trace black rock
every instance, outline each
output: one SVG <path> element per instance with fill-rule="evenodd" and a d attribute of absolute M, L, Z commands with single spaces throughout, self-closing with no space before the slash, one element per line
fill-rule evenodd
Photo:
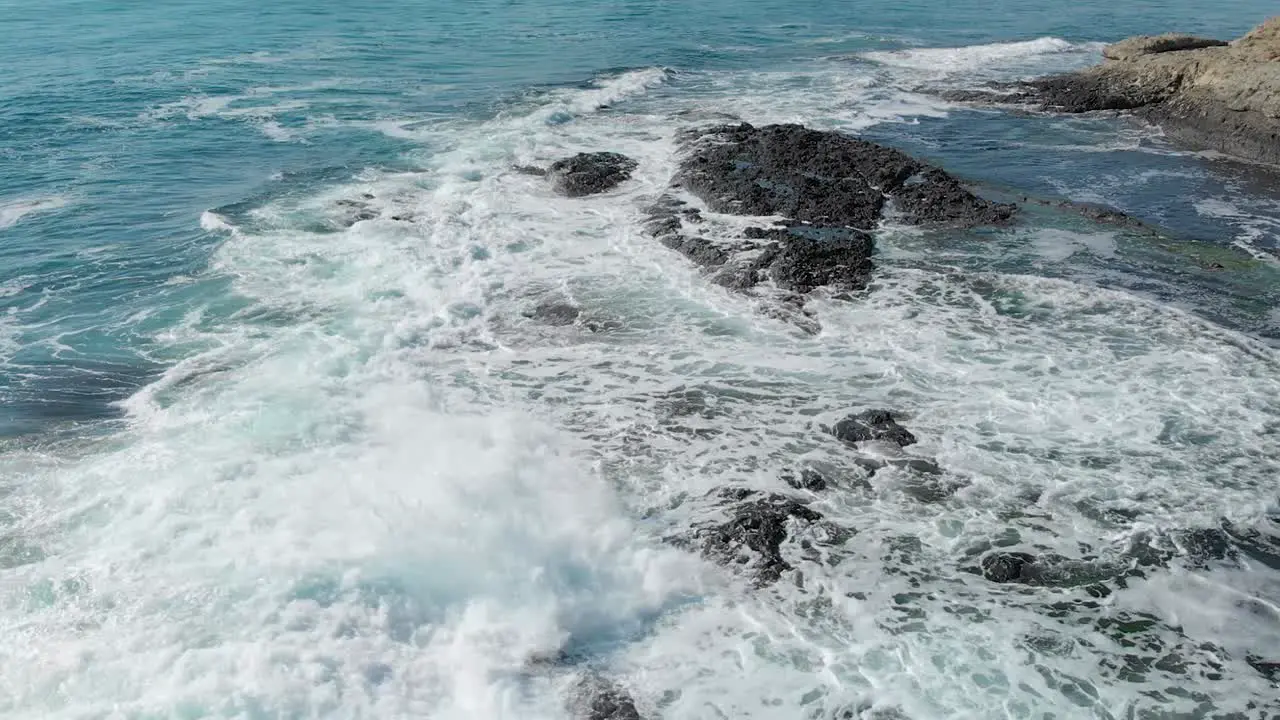
<path fill-rule="evenodd" d="M 1012 552 L 999 552 L 984 557 L 981 562 L 983 576 L 992 582 L 1001 583 L 1025 582 L 1034 574 L 1030 571 L 1038 559 L 1034 556 L 1026 553 Z"/>
<path fill-rule="evenodd" d="M 519 165 L 512 168 L 515 172 L 522 174 L 536 176 L 547 176 L 547 169 L 535 166 Z"/>
<path fill-rule="evenodd" d="M 580 153 L 572 157 L 556 161 L 546 173 L 556 191 L 569 197 L 579 197 L 607 191 L 628 180 L 637 166 L 637 162 L 621 154 L 610 152 L 596 152 L 592 153 Z"/>
<path fill-rule="evenodd" d="M 776 252 L 769 256 L 767 271 L 769 278 L 782 289 L 800 293 L 807 293 L 818 287 L 827 286 L 846 289 L 863 287 L 873 266 L 870 258 L 875 244 L 869 235 L 855 230 L 829 230 L 814 238 L 801 233 L 802 228 L 790 228 L 777 247 Z"/>
<path fill-rule="evenodd" d="M 981 562 L 981 574 L 990 581 L 1000 583 L 1017 583 L 1030 586 L 1065 588 L 1082 587 L 1095 589 L 1089 593 L 1097 598 L 1110 593 L 1100 584 L 1121 579 L 1127 571 L 1123 567 L 1094 558 L 1085 560 L 1071 559 L 1052 553 L 1034 555 L 1020 552 L 1002 551 L 985 556 Z"/>
<path fill-rule="evenodd" d="M 1010 204 L 994 203 L 975 196 L 962 186 L 955 178 L 936 168 L 930 168 L 909 179 L 893 195 L 894 206 L 902 213 L 905 220 L 913 225 L 934 224 L 947 224 L 963 226 L 990 225 L 1006 224 L 1016 212 L 1016 206 Z"/>
<path fill-rule="evenodd" d="M 812 468 L 803 468 L 797 473 L 793 471 L 786 471 L 781 475 L 781 479 L 793 488 L 819 492 L 827 489 L 830 483 L 822 473 Z"/>
<path fill-rule="evenodd" d="M 542 299 L 532 308 L 524 312 L 524 316 L 555 326 L 571 325 L 576 321 L 581 313 L 580 309 L 567 299 L 557 296 L 551 296 Z"/>
<path fill-rule="evenodd" d="M 798 125 L 753 126 L 745 123 L 682 131 L 678 136 L 683 156 L 672 189 L 689 192 L 720 213 L 783 217 L 781 228 L 749 227 L 735 237 L 718 237 L 703 225 L 707 219 L 672 193 L 663 195 L 649 210 L 645 231 L 705 270 L 712 282 L 754 296 L 760 283 L 771 282 L 781 293 L 767 292 L 759 311 L 816 334 L 821 328 L 805 307 L 804 295 L 822 286 L 834 289 L 839 299 L 848 299 L 847 292 L 864 289 L 873 269 L 874 240 L 866 233 L 880 222 L 891 197 L 903 221 L 913 224 L 938 224 L 965 227 L 1009 222 L 1016 206 L 990 202 L 967 191 L 957 179 L 900 151 L 834 132 L 814 130 Z"/>
<path fill-rule="evenodd" d="M 1157 88 L 1151 85 L 1127 82 L 1106 73 L 1077 73 L 1037 79 L 1026 83 L 1028 90 L 1038 103 L 1046 109 L 1069 113 L 1079 113 L 1104 110 L 1130 110 L 1161 102 L 1169 97 L 1173 88 Z"/>
<path fill-rule="evenodd" d="M 963 227 L 1007 223 L 1016 207 L 990 202 L 970 193 L 952 176 L 899 151 L 834 132 L 813 130 L 799 125 L 754 126 L 742 124 L 681 132 L 683 157 L 673 185 L 700 198 L 715 212 L 745 215 L 780 216 L 786 219 L 780 228 L 749 227 L 736 238 L 709 238 L 704 230 L 690 227 L 703 222 L 702 215 L 669 193 L 651 207 L 645 227 L 650 234 L 710 272 L 715 283 L 745 292 L 768 280 L 785 292 L 803 295 L 821 286 L 850 291 L 863 288 L 873 268 L 874 241 L 865 231 L 880 223 L 888 198 L 892 198 L 903 221 L 913 224 L 943 224 Z"/>
<path fill-rule="evenodd" d="M 685 133 L 688 150 L 675 183 L 694 194 L 718 212 L 748 215 L 779 215 L 795 221 L 821 227 L 873 228 L 880 220 L 886 197 L 902 192 L 909 179 L 916 179 L 906 194 L 908 203 L 921 211 L 907 214 L 910 222 L 944 221 L 967 225 L 1007 222 L 1013 207 L 989 202 L 968 193 L 949 175 L 897 150 L 835 132 L 814 130 L 798 125 L 771 125 L 758 128 L 745 123 Z M 964 212 L 923 211 L 929 199 L 967 208 Z"/>
<path fill-rule="evenodd" d="M 868 410 L 847 417 L 837 422 L 830 433 L 842 441 L 853 442 L 872 440 L 885 440 L 903 447 L 916 443 L 916 438 L 911 432 L 897 423 L 890 412 L 886 410 Z"/>
<path fill-rule="evenodd" d="M 634 701 L 626 691 L 616 684 L 591 673 L 575 684 L 569 704 L 575 718 L 579 720 L 641 720 L 642 717 L 636 707 Z"/>
<path fill-rule="evenodd" d="M 1035 94 L 1031 89 L 1019 83 L 991 83 L 982 88 L 977 88 L 941 90 L 935 93 L 944 99 L 953 102 L 966 102 L 986 104 L 1006 104 L 1021 105 L 1035 103 Z"/>
<path fill-rule="evenodd" d="M 781 545 L 788 536 L 788 526 L 794 523 L 805 525 L 822 521 L 822 515 L 793 499 L 773 493 L 742 502 L 730 509 L 730 519 L 723 523 L 696 531 L 695 535 L 701 539 L 704 553 L 722 562 L 750 562 L 751 558 L 743 554 L 743 550 L 753 551 L 756 556 L 754 567 L 757 583 L 763 585 L 774 582 L 792 567 L 782 556 Z M 726 499 L 741 501 L 758 495 L 753 491 L 738 489 L 738 492 L 726 495 Z"/>
<path fill-rule="evenodd" d="M 676 183 L 703 199 L 714 211 L 746 215 L 780 215 L 797 221 L 832 226 L 871 228 L 877 223 L 885 197 L 858 170 L 859 165 L 885 167 L 868 156 L 876 146 L 839 135 L 808 129 L 798 125 L 756 127 L 744 124 L 713 128 L 693 143 L 694 152 L 683 163 Z M 908 167 L 907 175 L 915 171 L 915 163 L 907 156 L 891 150 L 889 166 Z"/>
<path fill-rule="evenodd" d="M 371 220 L 378 217 L 378 212 L 362 200 L 348 199 L 338 199 L 335 204 L 345 209 L 337 222 L 342 227 L 348 227 L 358 222 Z M 363 199 L 372 199 L 373 195 L 362 194 Z"/>

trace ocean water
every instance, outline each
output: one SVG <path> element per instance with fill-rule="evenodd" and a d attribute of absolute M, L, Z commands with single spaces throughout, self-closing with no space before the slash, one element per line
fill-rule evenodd
<path fill-rule="evenodd" d="M 0 1 L 0 718 L 32 719 L 566 718 L 565 689 L 586 672 L 626 686 L 646 718 L 1058 718 L 1280 718 L 1280 179 L 1273 171 L 1169 146 L 1157 130 L 1117 116 L 1064 117 L 953 106 L 924 91 L 1064 70 L 1096 62 L 1102 42 L 1169 29 L 1235 37 L 1276 10 L 1272 0 L 1053 3 L 998 0 L 790 3 L 766 1 L 252 3 L 239 0 L 153 4 Z M 639 231 L 644 210 L 673 174 L 677 130 L 729 117 L 846 130 L 937 162 L 991 194 L 1109 203 L 1155 225 L 1160 234 L 1122 230 L 1034 206 L 1009 230 L 946 234 L 881 228 L 874 285 L 854 302 L 816 299 L 817 335 L 768 318 Z M 719 516 L 707 494 L 730 485 L 795 494 L 853 534 L 836 550 L 765 589 L 669 540 Z M 866 478 L 817 426 L 868 406 L 893 408 L 942 475 L 888 467 Z M 510 168 L 589 150 L 620 151 L 640 161 L 634 180 L 603 196 L 569 200 Z M 1079 577 L 1053 586 L 999 585 L 969 571 L 992 548 L 1061 555 Z M 788 489 L 781 476 L 802 466 L 836 468 L 836 488 L 813 494 Z M 528 311 L 548 297 L 580 307 L 581 323 L 550 326 Z"/>

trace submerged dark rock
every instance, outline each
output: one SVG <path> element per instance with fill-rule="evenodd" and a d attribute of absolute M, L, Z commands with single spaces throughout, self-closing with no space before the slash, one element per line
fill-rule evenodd
<path fill-rule="evenodd" d="M 614 152 L 582 153 L 557 161 L 551 165 L 546 174 L 556 192 L 569 197 L 579 197 L 604 192 L 613 188 L 630 178 L 638 163 L 630 158 Z"/>
<path fill-rule="evenodd" d="M 573 716 L 579 720 L 641 720 L 642 716 L 637 709 L 629 693 L 619 685 L 594 674 L 588 674 L 577 682 L 572 689 L 568 704 Z"/>
<path fill-rule="evenodd" d="M 989 555 L 982 559 L 981 566 L 983 576 L 992 582 L 1001 583 L 1026 582 L 1034 577 L 1037 560 L 1036 556 L 1027 553 L 1013 552 L 1002 552 Z"/>
<path fill-rule="evenodd" d="M 1125 563 L 1090 556 L 1082 559 L 1073 559 L 1052 553 L 1029 554 L 1024 552 L 997 551 L 983 557 L 978 568 L 969 571 L 979 573 L 989 581 L 1002 584 L 1013 583 L 1035 587 L 1082 588 L 1092 597 L 1104 597 L 1111 593 L 1104 584 L 1113 581 L 1122 582 L 1128 571 Z"/>
<path fill-rule="evenodd" d="M 850 415 L 836 423 L 830 431 L 833 436 L 845 442 L 857 442 L 873 440 L 882 440 L 891 442 L 903 447 L 916 443 L 917 439 L 910 431 L 898 424 L 890 412 L 886 410 L 874 409 Z"/>
<path fill-rule="evenodd" d="M 571 325 L 575 323 L 581 314 L 580 308 L 568 299 L 557 295 L 544 297 L 534 306 L 523 313 L 526 317 L 537 320 L 549 325 L 558 326 Z"/>
<path fill-rule="evenodd" d="M 838 710 L 830 716 L 834 720 L 910 720 L 909 716 L 897 706 L 876 705 L 870 702 L 864 702 L 853 708 L 845 708 Z"/>
<path fill-rule="evenodd" d="M 817 554 L 816 546 L 835 546 L 845 541 L 853 532 L 824 520 L 824 516 L 798 500 L 777 494 L 760 492 L 743 488 L 729 488 L 718 493 L 719 500 L 729 503 L 725 508 L 728 520 L 694 529 L 693 536 L 706 556 L 724 564 L 747 566 L 758 586 L 774 583 L 785 573 L 794 569 L 784 552 L 785 547 L 803 557 L 812 558 Z M 803 539 L 795 542 L 797 535 L 804 535 Z"/>
<path fill-rule="evenodd" d="M 793 488 L 818 492 L 826 490 L 831 484 L 824 474 L 813 468 L 802 468 L 799 472 L 791 471 L 785 471 L 780 478 Z"/>
<path fill-rule="evenodd" d="M 378 212 L 366 202 L 375 196 L 365 193 L 359 200 L 346 198 L 337 200 L 335 204 L 342 209 L 340 216 L 335 219 L 337 223 L 341 228 L 349 227 L 359 222 L 375 219 L 378 217 Z"/>
<path fill-rule="evenodd" d="M 1023 197 L 1022 203 L 1030 203 L 1073 213 L 1099 224 L 1109 225 L 1154 233 L 1159 232 L 1147 223 L 1132 216 L 1118 209 L 1097 203 L 1066 200 L 1052 200 L 1048 199 Z"/>
<path fill-rule="evenodd" d="M 1217 565 L 1240 568 L 1250 564 L 1256 564 L 1280 571 L 1280 525 L 1272 518 L 1252 527 L 1240 527 L 1224 520 L 1218 527 L 1188 528 L 1139 533 L 1133 536 L 1125 550 L 1125 556 L 1140 568 L 1161 568 L 1176 564 L 1203 570 Z"/>
<path fill-rule="evenodd" d="M 1110 45 L 1103 50 L 1104 57 L 1109 60 L 1131 60 L 1141 56 L 1166 52 L 1199 49 L 1207 47 L 1220 47 L 1230 45 L 1225 41 L 1182 34 L 1171 33 L 1157 36 L 1142 36 L 1132 37 Z"/>
<path fill-rule="evenodd" d="M 762 585 L 776 581 L 783 572 L 791 569 L 791 565 L 782 557 L 780 547 L 788 535 L 787 526 L 793 522 L 807 524 L 822 519 L 821 514 L 794 500 L 776 495 L 744 503 L 733 510 L 731 519 L 703 533 L 704 546 L 708 554 L 726 561 L 737 560 L 739 550 L 749 549 L 758 556 L 755 565 L 757 579 Z"/>

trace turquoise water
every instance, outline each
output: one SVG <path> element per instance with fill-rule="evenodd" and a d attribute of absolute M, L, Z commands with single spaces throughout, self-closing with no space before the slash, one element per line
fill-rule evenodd
<path fill-rule="evenodd" d="M 824 2 L 432 3 L 14 3 L 0 3 L 0 666 L 0 715 L 18 718 L 561 717 L 562 672 L 532 673 L 527 658 L 562 647 L 585 648 L 582 662 L 625 682 L 650 717 L 824 718 L 893 707 L 907 717 L 1272 717 L 1277 688 L 1257 664 L 1280 661 L 1280 580 L 1273 557 L 1155 572 L 1080 617 L 1156 619 L 1143 651 L 1044 607 L 1086 597 L 1071 589 L 1026 596 L 986 586 L 957 569 L 991 538 L 1071 557 L 1116 551 L 1140 536 L 1220 525 L 1268 529 L 1277 515 L 1280 207 L 1273 173 L 1170 147 L 1154 130 L 1121 118 L 1019 115 L 951 106 L 920 90 L 1076 68 L 1096 61 L 1101 42 L 1166 29 L 1234 37 L 1276 10 L 1270 0 L 1239 0 L 1207 11 L 1200 2 Z M 937 237 L 884 229 L 877 286 L 860 306 L 820 303 L 821 335 L 803 337 L 715 287 L 638 231 L 642 210 L 671 177 L 676 130 L 729 115 L 755 122 L 800 122 L 859 133 L 934 160 L 992 192 L 1111 203 L 1168 231 L 1156 239 L 1041 211 L 1002 233 Z M 898 407 L 959 491 L 925 503 L 909 472 L 879 472 L 868 490 L 820 499 L 825 511 L 860 531 L 856 551 L 812 577 L 810 591 L 757 593 L 661 540 L 710 512 L 689 499 L 729 482 L 779 489 L 780 469 L 799 460 L 839 460 L 807 423 L 866 405 Z M 638 158 L 637 179 L 611 196 L 568 202 L 508 168 L 601 148 Z M 568 297 L 607 330 L 546 327 L 526 318 L 527 305 L 549 295 Z M 710 398 L 710 410 L 672 420 L 662 398 L 691 387 Z M 1121 672 L 1141 652 L 1161 668 Z"/>

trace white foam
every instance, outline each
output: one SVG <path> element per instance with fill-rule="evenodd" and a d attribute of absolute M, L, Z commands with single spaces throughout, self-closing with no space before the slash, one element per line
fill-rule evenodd
<path fill-rule="evenodd" d="M 202 211 L 199 222 L 201 228 L 210 232 L 235 232 L 235 227 L 228 222 L 224 217 L 212 211 Z"/>
<path fill-rule="evenodd" d="M 0 201 L 0 230 L 14 226 L 23 218 L 33 214 L 49 212 L 67 206 L 70 202 L 69 197 L 58 195 L 42 196 L 12 199 Z"/>
<path fill-rule="evenodd" d="M 1249 252 L 1256 258 L 1272 262 L 1276 262 L 1276 256 L 1262 248 L 1280 248 L 1280 216 L 1269 214 L 1280 212 L 1280 203 L 1271 203 L 1269 207 L 1250 209 L 1243 208 L 1225 198 L 1203 198 L 1194 202 L 1195 211 L 1204 216 L 1226 220 L 1240 229 L 1233 243 Z"/>
<path fill-rule="evenodd" d="M 654 67 L 628 71 L 615 76 L 596 79 L 590 89 L 565 89 L 551 93 L 552 100 L 533 113 L 532 117 L 538 120 L 546 121 L 592 113 L 602 108 L 645 93 L 663 84 L 667 80 L 668 70 Z"/>
<path fill-rule="evenodd" d="M 1056 229 L 1039 229 L 1031 233 L 1031 240 L 1035 248 L 1044 258 L 1054 261 L 1062 261 L 1080 252 L 1087 252 L 1101 258 L 1114 258 L 1116 254 L 1116 232 L 1078 232 Z"/>
<path fill-rule="evenodd" d="M 862 57 L 884 65 L 921 70 L 940 75 L 952 75 L 960 73 L 971 73 L 981 69 L 1018 66 L 1032 60 L 1068 54 L 1097 54 L 1104 45 L 1097 43 L 1075 43 L 1053 37 L 1041 37 L 1033 40 L 976 45 L 950 48 L 913 48 L 891 51 L 879 51 L 863 53 Z"/>
<path fill-rule="evenodd" d="M 0 283 L 0 298 L 5 298 L 14 297 L 31 285 L 24 278 L 16 278 Z"/>
<path fill-rule="evenodd" d="M 269 138 L 278 142 L 287 142 L 296 139 L 296 133 L 292 130 L 283 126 L 279 122 L 273 121 L 267 121 L 260 124 L 263 134 Z"/>
<path fill-rule="evenodd" d="M 781 123 L 801 123 L 814 127 L 856 133 L 881 123 L 912 122 L 924 117 L 945 117 L 952 105 L 934 97 L 882 86 L 862 68 L 824 64 L 806 72 L 754 72 L 730 75 L 716 74 L 704 79 L 709 91 L 695 99 L 695 110 L 708 118 L 720 113 L 756 124 Z"/>
<path fill-rule="evenodd" d="M 0 316 L 0 366 L 8 362 L 21 347 L 21 327 L 18 321 L 16 312 L 12 310 Z"/>

